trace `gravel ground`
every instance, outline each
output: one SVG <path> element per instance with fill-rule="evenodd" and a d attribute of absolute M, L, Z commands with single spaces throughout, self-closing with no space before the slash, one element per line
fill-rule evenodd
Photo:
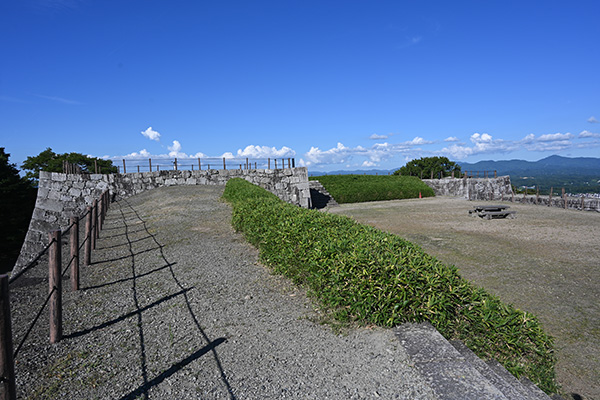
<path fill-rule="evenodd" d="M 359 221 L 399 235 L 419 245 L 445 263 L 456 265 L 464 277 L 495 294 L 505 301 L 538 316 L 546 329 L 556 340 L 557 360 L 557 377 L 566 393 L 577 393 L 587 399 L 600 399 L 600 249 L 598 235 L 600 228 L 600 213 L 586 212 L 541 206 L 504 203 L 517 211 L 515 219 L 485 220 L 475 216 L 469 216 L 467 211 L 478 203 L 459 198 L 437 197 L 433 198 L 351 204 L 329 209 L 329 212 L 347 215 Z"/>
<path fill-rule="evenodd" d="M 257 251 L 230 227 L 230 206 L 218 200 L 224 187 L 194 186 L 160 188 L 112 204 L 90 266 L 81 268 L 81 290 L 73 293 L 64 280 L 64 340 L 54 345 L 48 345 L 47 309 L 16 357 L 17 387 L 19 398 L 44 399 L 228 399 L 300 398 L 305 399 L 361 399 L 366 398 L 433 399 L 434 395 L 410 364 L 407 356 L 390 329 L 352 329 L 342 335 L 335 334 L 329 326 L 318 323 L 324 319 L 302 290 L 270 272 L 257 262 Z M 15 349 L 23 337 L 28 325 L 44 300 L 47 289 L 45 265 L 41 264 L 10 286 Z"/>

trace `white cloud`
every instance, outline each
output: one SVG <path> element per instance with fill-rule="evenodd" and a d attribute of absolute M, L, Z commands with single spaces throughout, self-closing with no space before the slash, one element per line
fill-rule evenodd
<path fill-rule="evenodd" d="M 369 148 L 358 146 L 351 148 L 340 143 L 334 148 L 327 150 L 322 150 L 317 147 L 313 147 L 306 153 L 300 161 L 300 166 L 308 166 L 334 164 L 347 164 L 353 166 L 374 166 L 383 161 L 399 155 L 407 156 L 417 151 L 416 146 L 435 143 L 427 140 L 420 137 L 416 137 L 409 141 L 398 143 L 377 143 Z"/>
<path fill-rule="evenodd" d="M 446 142 L 457 142 L 460 140 L 456 137 L 450 136 L 452 137 L 449 137 L 443 140 Z"/>
<path fill-rule="evenodd" d="M 580 138 L 600 138 L 600 133 L 595 133 L 584 130 L 577 136 Z"/>
<path fill-rule="evenodd" d="M 153 130 L 152 127 L 148 127 L 146 130 L 141 132 L 141 134 L 151 140 L 159 141 L 161 136 L 159 132 Z"/>
<path fill-rule="evenodd" d="M 591 116 L 587 121 L 590 123 L 599 123 L 600 121 L 599 121 L 593 116 Z"/>
<path fill-rule="evenodd" d="M 560 133 L 556 133 L 554 134 L 549 134 L 541 135 L 538 139 L 538 141 L 543 142 L 563 141 L 572 139 L 573 137 L 574 136 L 570 133 L 566 133 L 564 134 Z"/>
<path fill-rule="evenodd" d="M 278 158 L 280 157 L 287 158 L 293 157 L 297 154 L 294 150 L 286 146 L 284 146 L 280 149 L 273 147 L 253 145 L 250 145 L 243 149 L 238 149 L 237 152 L 236 157 L 245 158 Z M 227 152 L 221 157 L 230 158 L 234 158 L 234 156 L 231 152 Z"/>
<path fill-rule="evenodd" d="M 388 135 L 384 135 L 372 134 L 369 138 L 369 139 L 374 140 L 381 140 L 388 139 Z"/>

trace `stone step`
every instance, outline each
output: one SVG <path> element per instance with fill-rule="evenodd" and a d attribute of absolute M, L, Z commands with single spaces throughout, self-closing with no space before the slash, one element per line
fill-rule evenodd
<path fill-rule="evenodd" d="M 319 181 L 312 180 L 309 181 L 309 185 L 311 197 L 312 208 L 320 209 L 328 207 L 338 206 L 339 205 Z"/>
<path fill-rule="evenodd" d="M 467 400 L 551 400 L 548 396 L 533 384 L 533 388 L 520 382 L 497 362 L 486 363 L 478 357 L 460 341 L 452 342 L 447 341 L 429 322 L 424 323 L 406 323 L 396 328 L 396 335 L 400 342 L 407 352 L 415 367 L 428 382 L 440 400 L 452 400 L 456 399 Z"/>

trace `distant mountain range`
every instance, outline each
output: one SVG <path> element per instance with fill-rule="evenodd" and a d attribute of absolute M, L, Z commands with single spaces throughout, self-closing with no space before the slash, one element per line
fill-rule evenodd
<path fill-rule="evenodd" d="M 461 167 L 462 171 L 497 171 L 498 176 L 509 175 L 514 186 L 540 187 L 542 192 L 548 191 L 552 186 L 556 189 L 563 188 L 572 193 L 600 193 L 600 158 L 584 157 L 571 158 L 553 155 L 535 162 L 520 160 L 486 161 L 481 161 L 474 163 L 457 162 Z M 308 176 L 357 174 L 378 175 L 387 175 L 392 173 L 400 167 L 389 170 L 344 170 L 328 172 L 310 171 Z"/>

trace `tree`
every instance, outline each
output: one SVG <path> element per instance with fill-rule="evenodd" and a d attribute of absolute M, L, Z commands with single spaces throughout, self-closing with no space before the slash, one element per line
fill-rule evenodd
<path fill-rule="evenodd" d="M 69 153 L 57 154 L 53 152 L 51 148 L 48 148 L 36 156 L 29 156 L 22 165 L 23 170 L 29 170 L 26 174 L 26 178 L 39 180 L 39 171 L 58 172 L 63 172 L 63 162 L 66 161 L 81 168 L 82 173 L 94 173 L 96 162 L 100 173 L 114 173 L 118 172 L 117 168 L 113 166 L 112 161 L 96 158 L 89 157 L 79 153 Z"/>
<path fill-rule="evenodd" d="M 10 154 L 5 153 L 5 147 L 0 147 L 0 261 L 0 272 L 4 273 L 12 269 L 16 261 L 26 234 L 35 204 L 37 191 L 33 185 L 31 180 L 21 177 L 15 164 L 11 164 L 9 161 Z"/>
<path fill-rule="evenodd" d="M 461 167 L 456 163 L 451 161 L 446 157 L 427 157 L 414 160 L 409 162 L 404 166 L 394 172 L 395 175 L 404 175 L 417 176 L 421 178 L 429 178 L 433 175 L 435 177 L 440 177 L 441 172 L 443 177 L 452 176 L 452 171 L 457 177 L 461 172 Z"/>

